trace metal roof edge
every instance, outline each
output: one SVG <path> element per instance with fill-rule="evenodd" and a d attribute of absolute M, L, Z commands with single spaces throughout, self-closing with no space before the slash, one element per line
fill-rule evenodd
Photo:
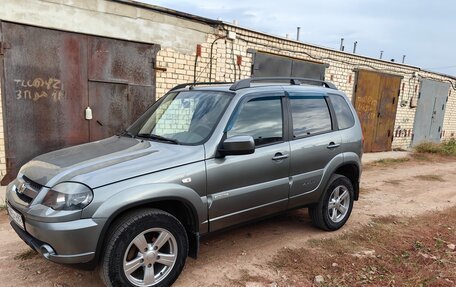
<path fill-rule="evenodd" d="M 295 40 L 276 35 L 271 34 L 253 29 L 244 27 L 227 22 L 223 21 L 222 20 L 222 24 L 227 26 L 252 32 L 265 36 L 274 38 L 286 41 L 297 44 L 308 46 L 315 48 L 322 49 L 331 52 L 341 54 L 346 56 L 363 58 L 385 64 L 393 65 L 398 66 L 404 66 L 408 68 L 412 68 L 414 69 L 421 70 L 421 68 L 417 66 L 405 64 L 394 62 L 387 61 L 358 54 L 354 54 L 352 53 L 318 45 L 300 41 Z"/>
<path fill-rule="evenodd" d="M 456 80 L 456 76 L 446 74 L 423 69 L 418 66 L 394 62 L 387 61 L 363 55 L 350 53 L 348 52 L 305 42 L 298 41 L 280 36 L 267 33 L 250 28 L 244 27 L 227 22 L 226 21 L 216 20 L 191 14 L 163 7 L 134 0 L 107 0 L 110 1 L 125 4 L 155 11 L 161 13 L 171 15 L 190 20 L 215 26 L 228 26 L 234 28 L 256 33 L 268 37 L 274 38 L 292 43 L 319 49 L 353 58 L 360 58 L 376 62 L 376 63 L 386 65 L 426 72 L 449 78 Z"/>
<path fill-rule="evenodd" d="M 151 10 L 161 13 L 171 15 L 190 20 L 204 23 L 212 25 L 221 25 L 223 21 L 216 20 L 187 13 L 167 8 L 163 7 L 134 0 L 109 0 L 107 1 L 115 2 L 123 4 Z"/>
<path fill-rule="evenodd" d="M 454 80 L 456 80 L 456 76 L 450 75 L 443 73 L 436 72 L 425 69 L 420 69 L 420 71 L 433 74 L 438 75 L 444 77 L 450 78 Z"/>

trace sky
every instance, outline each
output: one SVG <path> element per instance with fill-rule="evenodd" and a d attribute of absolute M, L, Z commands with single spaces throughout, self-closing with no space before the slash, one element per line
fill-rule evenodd
<path fill-rule="evenodd" d="M 221 20 L 232 23 L 235 19 L 240 26 L 275 35 L 284 37 L 288 34 L 290 38 L 296 39 L 296 27 L 301 26 L 300 41 L 311 44 L 335 49 L 339 49 L 341 38 L 344 38 L 345 51 L 353 52 L 353 42 L 358 41 L 356 53 L 368 57 L 378 58 L 383 49 L 383 59 L 401 62 L 403 55 L 406 55 L 405 63 L 436 72 L 456 76 L 456 1 L 452 0 L 342 0 L 243 0 L 136 0 L 204 17 Z"/>

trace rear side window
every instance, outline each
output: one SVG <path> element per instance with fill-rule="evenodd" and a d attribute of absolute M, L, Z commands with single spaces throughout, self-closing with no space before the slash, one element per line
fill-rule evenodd
<path fill-rule="evenodd" d="M 339 128 L 340 129 L 344 129 L 352 127 L 354 124 L 354 118 L 350 108 L 348 104 L 344 98 L 342 96 L 334 94 L 330 94 L 330 99 L 336 115 Z"/>
<path fill-rule="evenodd" d="M 227 136 L 230 137 L 238 135 L 249 135 L 253 137 L 256 145 L 262 145 L 269 144 L 280 141 L 283 141 L 283 132 L 282 109 L 281 101 L 280 97 L 265 97 L 261 98 L 256 98 L 242 104 L 239 111 L 232 124 L 228 127 Z"/>
<path fill-rule="evenodd" d="M 332 125 L 330 113 L 327 103 L 324 96 L 317 95 L 319 96 L 308 95 L 302 96 L 290 94 L 290 100 L 293 124 L 293 137 L 297 138 L 330 131 L 332 130 Z"/>

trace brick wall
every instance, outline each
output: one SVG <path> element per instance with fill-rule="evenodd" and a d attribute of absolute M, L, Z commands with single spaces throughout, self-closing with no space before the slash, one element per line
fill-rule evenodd
<path fill-rule="evenodd" d="M 212 81 L 233 81 L 236 72 L 236 78 L 245 78 L 251 75 L 252 54 L 248 53 L 248 49 L 296 58 L 303 60 L 329 64 L 325 77 L 336 84 L 337 88 L 346 93 L 349 98 L 353 98 L 356 73 L 354 69 L 365 69 L 402 76 L 401 89 L 398 104 L 394 132 L 393 149 L 406 149 L 410 147 L 416 109 L 410 107 L 410 102 L 413 97 L 418 97 L 421 77 L 454 82 L 451 78 L 428 72 L 422 71 L 417 67 L 388 62 L 305 44 L 290 40 L 276 37 L 229 25 L 225 25 L 219 30 L 217 35 L 208 34 L 206 41 L 202 44 L 202 57 L 198 59 L 196 71 L 198 81 L 209 81 L 209 57 L 211 43 L 221 35 L 227 35 L 225 30 L 237 32 L 237 40 L 220 39 L 214 43 L 212 69 Z M 193 72 L 195 57 L 195 51 L 191 54 L 185 54 L 175 51 L 170 47 L 159 52 L 158 59 L 158 66 L 166 68 L 167 72 L 157 72 L 157 96 L 160 97 L 176 84 L 193 81 Z M 456 134 L 456 90 L 451 88 L 452 97 L 449 99 L 444 122 L 444 139 Z M 242 64 L 239 71 L 235 64 L 237 54 L 242 56 Z"/>
<path fill-rule="evenodd" d="M 252 55 L 246 52 L 250 49 L 311 61 L 330 64 L 326 72 L 326 79 L 332 81 L 352 99 L 356 74 L 353 69 L 369 69 L 403 76 L 394 130 L 393 148 L 408 148 L 410 144 L 416 109 L 409 106 L 409 101 L 419 93 L 419 78 L 423 77 L 446 81 L 450 81 L 455 85 L 454 79 L 421 70 L 417 67 L 402 65 L 337 51 L 268 35 L 228 24 L 221 24 L 218 29 L 204 23 L 144 8 L 111 1 L 94 0 L 38 0 L 34 1 L 20 0 L 5 0 L 0 11 L 0 20 L 26 24 L 61 30 L 162 45 L 157 57 L 157 66 L 167 71 L 156 70 L 156 89 L 157 97 L 161 96 L 178 83 L 193 82 L 196 44 L 202 44 L 202 57 L 198 59 L 196 71 L 197 81 L 208 81 L 210 76 L 212 81 L 233 81 L 237 78 L 249 77 L 251 73 Z M 443 126 L 444 138 L 450 138 L 456 134 L 456 90 L 452 88 L 448 103 Z M 0 121 L 0 173 L 5 174 L 5 164 L 3 121 Z M 226 35 L 227 31 L 237 32 L 237 39 L 233 41 L 225 39 L 217 40 L 213 46 L 212 74 L 209 70 L 211 45 L 218 37 Z M 242 56 L 242 64 L 239 71 L 235 64 L 237 54 Z M 34 11 L 34 17 L 29 17 L 30 11 Z"/>

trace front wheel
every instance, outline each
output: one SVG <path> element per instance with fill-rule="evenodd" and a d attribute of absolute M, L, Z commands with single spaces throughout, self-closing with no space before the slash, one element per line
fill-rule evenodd
<path fill-rule="evenodd" d="M 345 176 L 335 174 L 331 177 L 330 181 L 321 198 L 320 202 L 310 207 L 309 208 L 309 213 L 313 224 L 317 227 L 327 231 L 333 231 L 342 227 L 348 219 L 352 211 L 354 196 L 354 190 L 351 181 Z"/>
<path fill-rule="evenodd" d="M 154 209 L 143 209 L 125 215 L 115 223 L 109 235 L 101 263 L 100 274 L 106 286 L 170 286 L 178 277 L 184 266 L 188 251 L 188 240 L 185 229 L 179 221 L 172 215 L 163 211 Z"/>

